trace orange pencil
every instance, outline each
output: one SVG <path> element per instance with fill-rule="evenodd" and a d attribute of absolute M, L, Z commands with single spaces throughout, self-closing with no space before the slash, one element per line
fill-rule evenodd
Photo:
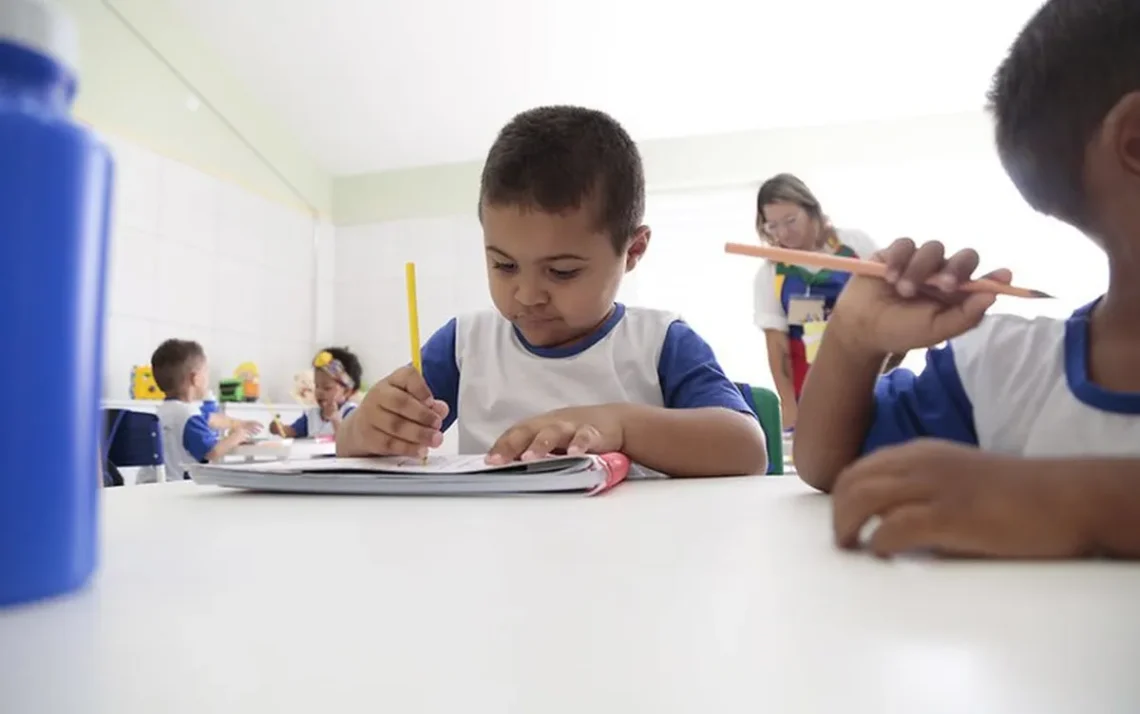
<path fill-rule="evenodd" d="M 880 263 L 853 258 L 837 256 L 821 252 L 796 250 L 763 245 L 753 245 L 733 243 L 726 243 L 724 250 L 728 253 L 762 258 L 785 263 L 832 270 L 870 277 L 885 278 L 886 266 Z M 961 284 L 958 289 L 964 292 L 987 292 L 1015 297 L 1035 299 L 1054 297 L 1042 291 L 1012 286 L 988 279 L 981 279 Z"/>

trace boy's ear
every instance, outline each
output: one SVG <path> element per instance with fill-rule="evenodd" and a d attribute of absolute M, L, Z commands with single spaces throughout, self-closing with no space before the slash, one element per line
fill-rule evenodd
<path fill-rule="evenodd" d="M 1140 92 L 1134 92 L 1124 96 L 1110 112 L 1107 124 L 1112 130 L 1112 140 L 1115 146 L 1116 152 L 1127 171 L 1135 176 L 1140 176 Z"/>
<path fill-rule="evenodd" d="M 651 236 L 651 232 L 648 226 L 642 225 L 634 233 L 626 249 L 626 260 L 625 271 L 629 272 L 635 267 L 644 255 L 647 249 Z"/>

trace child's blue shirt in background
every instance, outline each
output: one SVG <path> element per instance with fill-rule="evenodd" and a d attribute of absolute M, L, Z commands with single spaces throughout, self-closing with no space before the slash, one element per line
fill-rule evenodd
<path fill-rule="evenodd" d="M 187 476 L 189 464 L 205 463 L 208 455 L 217 444 L 219 437 L 217 432 L 208 425 L 210 407 L 202 404 L 168 399 L 161 403 L 156 410 L 162 431 L 163 456 L 167 481 L 184 480 Z"/>

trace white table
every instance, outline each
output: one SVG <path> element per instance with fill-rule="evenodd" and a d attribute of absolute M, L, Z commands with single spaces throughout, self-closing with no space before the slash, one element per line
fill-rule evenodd
<path fill-rule="evenodd" d="M 106 492 L 105 564 L 97 584 L 79 598 L 0 613 L 0 711 L 7 713 L 163 714 L 334 712 L 447 712 L 560 714 L 722 712 L 925 714 L 1053 713 L 1134 714 L 1140 710 L 1140 567 L 1105 563 L 1057 565 L 885 562 L 835 551 L 830 542 L 828 503 L 789 477 L 631 484 L 603 497 L 463 500 L 252 495 L 211 490 L 188 483 Z"/>
<path fill-rule="evenodd" d="M 251 461 L 261 460 L 300 459 L 327 457 L 335 456 L 336 450 L 336 443 L 332 440 L 301 438 L 303 439 L 270 439 L 260 440 L 238 446 L 229 454 L 234 460 Z"/>

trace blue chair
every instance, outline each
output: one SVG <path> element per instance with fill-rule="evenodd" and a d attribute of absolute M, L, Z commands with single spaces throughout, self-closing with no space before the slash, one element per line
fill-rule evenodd
<path fill-rule="evenodd" d="M 767 445 L 768 467 L 767 475 L 784 475 L 782 419 L 778 395 L 771 390 L 742 383 L 735 383 L 747 403 L 756 415 L 765 435 Z"/>
<path fill-rule="evenodd" d="M 128 410 L 110 409 L 104 411 L 104 486 L 122 485 L 123 481 L 119 470 L 123 468 L 142 467 L 161 468 L 163 460 L 160 426 L 156 415 Z"/>

